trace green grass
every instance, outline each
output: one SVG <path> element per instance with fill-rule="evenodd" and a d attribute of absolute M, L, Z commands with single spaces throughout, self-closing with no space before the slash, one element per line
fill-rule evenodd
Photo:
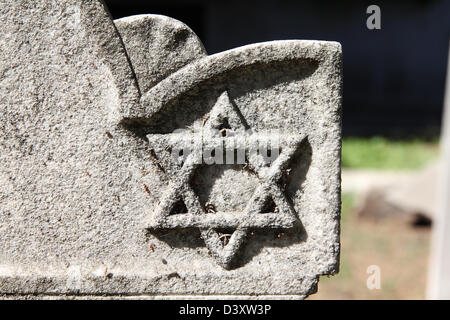
<path fill-rule="evenodd" d="M 421 140 L 412 140 L 404 141 L 390 140 L 380 137 L 375 137 L 371 138 L 347 138 L 343 139 L 342 154 L 342 166 L 345 168 L 364 168 L 389 170 L 406 169 L 417 169 L 422 167 L 431 161 L 437 159 L 439 151 L 438 141 L 434 141 L 430 142 Z"/>

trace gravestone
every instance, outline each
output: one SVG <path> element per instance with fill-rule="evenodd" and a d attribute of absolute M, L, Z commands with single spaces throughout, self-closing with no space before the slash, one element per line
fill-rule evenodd
<path fill-rule="evenodd" d="M 341 98 L 341 46 L 335 42 L 290 40 L 259 43 L 208 56 L 199 39 L 187 26 L 170 18 L 154 15 L 135 16 L 113 21 L 102 1 L 28 1 L 2 0 L 0 47 L 0 294 L 10 297 L 125 297 L 152 298 L 175 297 L 254 297 L 302 298 L 316 291 L 319 276 L 338 272 L 339 257 Z"/>

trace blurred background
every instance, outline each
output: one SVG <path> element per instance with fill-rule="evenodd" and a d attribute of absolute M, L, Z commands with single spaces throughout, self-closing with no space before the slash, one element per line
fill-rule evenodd
<path fill-rule="evenodd" d="M 161 1 L 105 0 L 114 18 L 149 13 L 166 15 L 186 23 L 202 40 L 209 54 L 256 42 L 291 39 L 334 40 L 342 43 L 344 56 L 344 75 L 342 177 L 342 240 L 341 269 L 338 276 L 320 278 L 318 293 L 309 299 L 425 299 L 431 230 L 436 212 L 436 180 L 440 173 L 438 161 L 447 61 L 450 33 L 450 0 L 374 1 L 339 1 L 285 0 L 271 1 L 167 0 Z M 369 30 L 366 26 L 367 6 L 377 4 L 381 10 L 381 30 Z M 372 265 L 379 266 L 381 273 L 381 289 L 368 290 L 366 283 L 368 277 L 367 268 Z"/>

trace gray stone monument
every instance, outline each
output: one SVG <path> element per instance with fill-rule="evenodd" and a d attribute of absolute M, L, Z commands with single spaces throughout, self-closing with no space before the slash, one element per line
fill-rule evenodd
<path fill-rule="evenodd" d="M 335 42 L 290 40 L 259 43 L 208 56 L 199 39 L 187 26 L 171 18 L 155 15 L 134 16 L 113 21 L 102 1 L 62 0 L 19 1 L 0 0 L 0 115 L 0 294 L 9 297 L 134 297 L 143 298 L 184 297 L 205 297 L 302 298 L 316 291 L 319 276 L 338 272 L 339 258 L 341 99 L 341 46 Z"/>

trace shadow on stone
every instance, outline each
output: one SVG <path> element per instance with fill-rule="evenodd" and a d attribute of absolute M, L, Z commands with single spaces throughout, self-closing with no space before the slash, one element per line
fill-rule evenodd
<path fill-rule="evenodd" d="M 241 251 L 235 257 L 230 265 L 230 269 L 236 269 L 244 266 L 260 253 L 263 248 L 268 247 L 288 247 L 296 243 L 306 242 L 308 236 L 306 231 L 300 220 L 298 220 L 296 225 L 292 228 L 288 229 L 258 229 L 250 231 L 245 244 Z"/>
<path fill-rule="evenodd" d="M 259 254 L 264 247 L 287 247 L 293 244 L 303 242 L 307 240 L 308 234 L 299 218 L 296 225 L 290 229 L 266 229 L 252 230 L 249 234 L 248 238 L 240 254 L 237 255 L 232 264 L 232 268 L 241 267 L 250 261 L 255 256 Z M 308 139 L 304 139 L 285 168 L 291 168 L 290 172 L 286 169 L 279 183 L 285 191 L 289 203 L 295 211 L 295 204 L 293 200 L 295 199 L 297 192 L 302 192 L 302 186 L 306 180 L 306 176 L 312 160 L 312 149 Z"/>
<path fill-rule="evenodd" d="M 297 192 L 303 192 L 302 187 L 306 179 L 306 176 L 311 164 L 312 158 L 312 147 L 307 138 L 302 141 L 302 142 L 292 158 L 286 167 L 292 169 L 289 171 L 285 170 L 283 175 L 279 183 L 286 193 L 291 204 L 293 204 L 293 200 Z"/>
<path fill-rule="evenodd" d="M 287 229 L 271 229 L 267 228 L 259 229 L 249 229 L 248 235 L 240 251 L 235 257 L 230 265 L 230 269 L 235 269 L 243 266 L 259 254 L 264 247 L 288 247 L 296 243 L 307 241 L 308 235 L 301 221 L 298 219 L 296 224 L 293 228 Z M 304 139 L 298 147 L 292 158 L 287 164 L 279 183 L 287 196 L 288 202 L 294 211 L 296 206 L 293 199 L 299 199 L 297 193 L 302 191 L 302 186 L 306 180 L 306 176 L 312 160 L 312 149 L 308 139 Z M 154 236 L 159 240 L 166 242 L 169 246 L 179 248 L 189 248 L 204 247 L 205 245 L 197 228 L 186 228 L 188 229 L 166 230 L 147 230 L 147 237 Z M 203 204 L 211 200 L 209 190 L 213 187 L 215 179 L 223 175 L 223 171 L 220 169 L 216 175 L 202 175 L 204 178 L 209 176 L 208 182 L 204 190 L 205 194 L 199 193 Z M 232 232 L 228 230 L 215 230 L 224 242 L 224 246 L 231 236 Z M 271 207 L 270 212 L 276 211 Z M 237 169 L 233 167 L 233 171 Z M 271 205 L 270 200 L 268 205 Z"/>
<path fill-rule="evenodd" d="M 205 247 L 205 244 L 201 237 L 199 228 L 184 228 L 186 229 L 154 230 L 146 229 L 146 236 L 148 240 L 153 236 L 169 245 L 170 247 L 177 248 L 189 248 L 191 249 L 201 247 Z"/>
<path fill-rule="evenodd" d="M 183 128 L 187 128 L 200 118 L 209 112 L 219 96 L 225 91 L 229 92 L 232 101 L 247 93 L 269 88 L 284 83 L 289 83 L 296 80 L 301 80 L 311 76 L 317 69 L 319 65 L 317 61 L 310 59 L 303 59 L 300 61 L 284 61 L 274 62 L 267 64 L 257 63 L 237 68 L 216 76 L 201 83 L 197 86 L 181 95 L 175 99 L 158 113 L 153 116 L 150 122 L 144 119 L 134 119 L 138 123 L 128 126 L 132 129 L 135 126 L 140 127 L 140 130 L 144 130 L 146 134 L 157 133 L 161 134 L 170 133 L 177 129 Z"/>

